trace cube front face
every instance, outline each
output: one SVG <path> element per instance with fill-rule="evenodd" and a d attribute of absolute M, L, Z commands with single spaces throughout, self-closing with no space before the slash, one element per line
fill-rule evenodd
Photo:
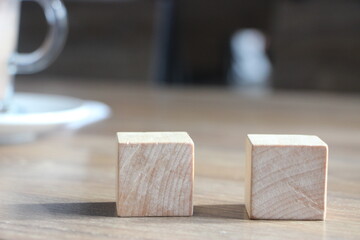
<path fill-rule="evenodd" d="M 193 170 L 194 148 L 192 141 L 189 136 L 189 142 L 152 142 L 135 142 L 119 143 L 117 190 L 117 212 L 118 216 L 191 216 L 193 213 L 193 203 L 192 199 L 193 189 Z"/>
<path fill-rule="evenodd" d="M 246 186 L 246 207 L 250 218 L 255 219 L 283 219 L 306 220 L 321 220 L 325 218 L 326 200 L 327 162 L 327 148 L 326 144 L 322 145 L 280 145 L 276 139 L 278 137 L 274 134 L 274 146 L 270 143 L 259 145 L 253 143 L 250 137 L 247 141 Z M 254 134 L 251 138 L 257 138 Z M 296 141 L 296 135 L 293 140 Z"/>

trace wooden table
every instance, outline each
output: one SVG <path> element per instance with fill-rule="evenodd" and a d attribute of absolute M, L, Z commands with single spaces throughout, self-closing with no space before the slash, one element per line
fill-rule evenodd
<path fill-rule="evenodd" d="M 275 92 L 252 94 L 245 92 L 223 89 L 155 89 L 102 82 L 80 82 L 43 79 L 35 82 L 18 81 L 18 90 L 54 93 L 104 101 L 112 107 L 113 115 L 110 119 L 87 127 L 77 132 L 61 131 L 27 144 L 0 146 L 0 239 L 282 239 L 360 239 L 360 96 L 311 93 Z M 248 220 L 244 205 L 244 141 L 246 133 L 273 133 L 316 134 L 329 144 L 328 212 L 326 221 L 262 221 Z M 196 144 L 194 217 L 138 218 L 115 218 L 115 178 L 116 144 L 115 131 L 170 131 L 189 131 Z"/>

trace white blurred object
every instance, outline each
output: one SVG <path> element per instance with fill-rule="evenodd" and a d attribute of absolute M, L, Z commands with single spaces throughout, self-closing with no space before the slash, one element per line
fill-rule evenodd
<path fill-rule="evenodd" d="M 7 113 L 0 113 L 0 144 L 19 143 L 27 142 L 35 140 L 39 135 L 53 131 L 60 128 L 65 128 L 76 129 L 106 118 L 110 115 L 111 111 L 109 107 L 103 103 L 94 101 L 88 101 L 70 97 L 44 94 L 24 93 L 15 93 L 12 103 L 12 107 Z"/>
<path fill-rule="evenodd" d="M 231 40 L 231 50 L 233 58 L 232 60 L 230 74 L 230 81 L 236 85 L 245 86 L 266 86 L 269 80 L 271 72 L 271 64 L 265 52 L 266 44 L 266 40 L 264 34 L 259 31 L 255 29 L 245 29 L 236 32 L 233 36 Z"/>

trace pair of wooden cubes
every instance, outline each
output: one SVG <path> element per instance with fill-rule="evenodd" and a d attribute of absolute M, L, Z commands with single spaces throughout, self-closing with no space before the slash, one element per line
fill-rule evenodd
<path fill-rule="evenodd" d="M 246 146 L 245 203 L 250 219 L 280 219 L 319 220 L 324 219 L 326 204 L 327 145 L 316 136 L 290 135 L 248 135 Z M 140 132 L 126 133 L 118 133 L 119 151 L 117 174 L 117 216 L 191 216 L 193 212 L 194 153 L 194 143 L 186 132 Z"/>

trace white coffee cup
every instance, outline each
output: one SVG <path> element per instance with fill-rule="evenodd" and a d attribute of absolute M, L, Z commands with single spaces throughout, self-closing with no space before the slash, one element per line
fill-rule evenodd
<path fill-rule="evenodd" d="M 19 26 L 19 19 L 21 3 L 22 0 L 0 0 L 0 111 L 5 112 L 10 108 L 12 95 L 14 91 L 13 86 L 13 79 L 15 74 L 26 74 L 40 71 L 47 67 L 60 53 L 64 45 L 67 33 L 67 20 L 65 7 L 60 0 L 31 0 L 40 4 L 44 11 L 49 26 L 49 30 L 44 42 L 38 49 L 30 53 L 17 53 L 16 50 Z"/>

